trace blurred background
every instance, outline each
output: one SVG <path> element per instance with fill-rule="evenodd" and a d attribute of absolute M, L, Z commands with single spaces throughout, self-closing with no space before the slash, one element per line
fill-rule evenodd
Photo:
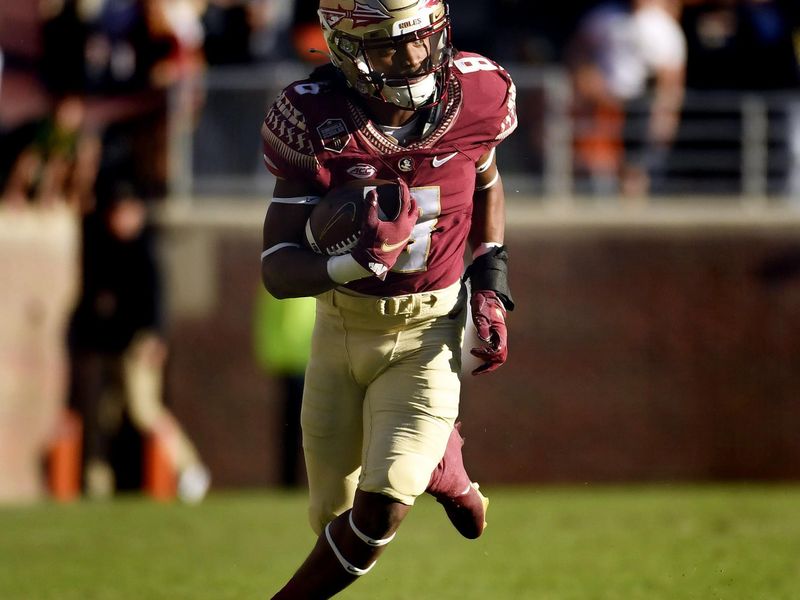
<path fill-rule="evenodd" d="M 451 7 L 455 47 L 485 54 L 503 64 L 516 81 L 520 128 L 497 151 L 507 194 L 511 281 L 518 307 L 510 317 L 510 360 L 497 375 L 465 379 L 462 409 L 469 472 L 483 483 L 786 480 L 800 479 L 800 9 L 797 0 L 567 0 L 551 4 L 509 0 L 452 0 Z M 309 306 L 270 302 L 259 283 L 260 228 L 274 181 L 261 162 L 260 122 L 278 91 L 326 59 L 316 17 L 315 0 L 33 0 L 0 5 L 0 500 L 100 498 L 134 488 L 160 498 L 202 499 L 210 484 L 217 488 L 300 485 L 304 482 L 296 432 Z"/>

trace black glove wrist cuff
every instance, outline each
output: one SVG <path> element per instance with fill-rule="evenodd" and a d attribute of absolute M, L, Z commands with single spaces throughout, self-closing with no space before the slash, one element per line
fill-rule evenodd
<path fill-rule="evenodd" d="M 508 284 L 507 271 L 508 254 L 505 246 L 494 247 L 488 252 L 476 258 L 470 266 L 465 271 L 464 279 L 470 279 L 471 290 L 493 290 L 501 300 L 506 310 L 510 311 L 514 310 L 514 304 Z"/>

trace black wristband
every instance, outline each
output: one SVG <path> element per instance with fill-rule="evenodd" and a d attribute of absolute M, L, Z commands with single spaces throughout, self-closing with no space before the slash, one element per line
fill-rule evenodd
<path fill-rule="evenodd" d="M 491 290 L 497 293 L 507 311 L 514 310 L 514 304 L 508 284 L 507 269 L 508 254 L 505 246 L 493 247 L 490 251 L 479 256 L 473 262 L 465 271 L 464 279 L 470 279 L 471 290 Z"/>

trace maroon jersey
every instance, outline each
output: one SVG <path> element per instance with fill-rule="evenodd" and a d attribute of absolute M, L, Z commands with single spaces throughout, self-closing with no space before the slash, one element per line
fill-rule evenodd
<path fill-rule="evenodd" d="M 352 281 L 347 287 L 361 293 L 388 296 L 445 288 L 459 278 L 463 269 L 463 257 L 471 220 L 476 164 L 480 157 L 510 134 L 516 128 L 515 88 L 507 72 L 494 62 L 477 54 L 461 52 L 456 55 L 439 121 L 423 138 L 402 147 L 369 119 L 352 93 L 332 82 L 313 80 L 295 82 L 284 89 L 271 107 L 262 126 L 265 164 L 273 174 L 284 179 L 309 182 L 323 193 L 354 179 L 404 179 L 422 212 L 412 234 L 413 240 L 384 281 L 373 278 Z"/>

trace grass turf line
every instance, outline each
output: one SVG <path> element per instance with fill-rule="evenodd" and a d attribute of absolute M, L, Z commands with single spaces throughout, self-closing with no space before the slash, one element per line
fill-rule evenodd
<path fill-rule="evenodd" d="M 638 487 L 514 488 L 487 489 L 492 501 L 485 536 L 472 542 L 460 538 L 432 498 L 422 498 L 375 569 L 339 596 L 344 599 L 397 600 L 441 599 L 510 600 L 796 600 L 800 594 L 800 486 L 671 486 Z M 202 505 L 158 504 L 133 495 L 105 503 L 45 504 L 28 507 L 0 507 L 0 598 L 4 600 L 222 600 L 268 598 L 300 564 L 315 540 L 306 523 L 304 493 L 262 492 L 215 492 Z"/>

